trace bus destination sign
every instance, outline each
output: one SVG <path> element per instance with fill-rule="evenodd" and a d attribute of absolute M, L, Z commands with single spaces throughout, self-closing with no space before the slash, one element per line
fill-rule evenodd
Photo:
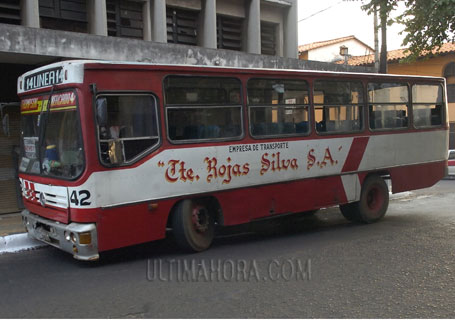
<path fill-rule="evenodd" d="M 59 68 L 50 69 L 39 72 L 26 77 L 24 86 L 26 91 L 53 85 L 63 83 L 63 71 L 62 67 L 57 67 Z"/>

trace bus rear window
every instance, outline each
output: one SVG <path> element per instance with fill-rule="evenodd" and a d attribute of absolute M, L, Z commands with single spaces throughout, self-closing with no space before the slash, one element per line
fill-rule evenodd
<path fill-rule="evenodd" d="M 413 122 L 415 127 L 418 128 L 436 126 L 441 126 L 443 121 L 443 100 L 442 87 L 439 85 L 413 85 L 412 88 L 413 116 Z"/>
<path fill-rule="evenodd" d="M 242 134 L 242 129 L 241 84 L 239 80 L 234 78 L 210 77 L 168 76 L 164 82 L 167 126 L 168 136 L 171 141 L 181 143 L 185 142 L 220 140 L 227 140 L 240 138 Z"/>

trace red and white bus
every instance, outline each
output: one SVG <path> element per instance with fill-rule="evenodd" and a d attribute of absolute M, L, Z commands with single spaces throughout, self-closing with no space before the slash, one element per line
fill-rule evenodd
<path fill-rule="evenodd" d="M 339 205 L 342 213 L 348 220 L 369 223 L 383 218 L 388 206 L 389 194 L 385 179 L 390 179 L 393 193 L 432 186 L 447 174 L 448 125 L 444 78 L 293 70 L 277 70 L 103 62 L 97 61 L 66 61 L 39 68 L 18 78 L 18 91 L 21 101 L 22 127 L 22 155 L 19 169 L 25 207 L 22 218 L 30 236 L 73 254 L 76 259 L 90 260 L 99 259 L 99 252 L 165 238 L 167 228 L 172 230 L 178 244 L 185 249 L 198 252 L 207 249 L 214 239 L 215 225 L 228 226 L 286 214 Z"/>

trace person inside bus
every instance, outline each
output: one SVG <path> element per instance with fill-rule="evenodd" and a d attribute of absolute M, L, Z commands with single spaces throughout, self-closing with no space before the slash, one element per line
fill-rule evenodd
<path fill-rule="evenodd" d="M 56 144 L 51 141 L 50 139 L 46 139 L 46 146 L 44 154 L 43 164 L 43 168 L 45 172 L 49 172 L 53 169 L 55 168 L 59 168 L 61 166 L 59 153 Z"/>

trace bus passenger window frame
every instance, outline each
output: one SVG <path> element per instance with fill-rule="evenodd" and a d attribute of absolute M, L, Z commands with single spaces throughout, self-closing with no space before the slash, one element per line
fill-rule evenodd
<path fill-rule="evenodd" d="M 420 130 L 431 129 L 436 128 L 440 128 L 444 127 L 447 115 L 445 111 L 446 109 L 446 103 L 444 100 L 444 89 L 441 83 L 429 83 L 427 82 L 423 83 L 420 82 L 416 83 L 412 83 L 410 92 L 411 96 L 412 112 L 412 125 L 413 129 Z M 440 119 L 441 123 L 433 125 L 431 123 L 432 120 L 430 116 L 430 125 L 420 125 L 416 126 L 415 116 L 416 114 L 416 110 L 420 110 L 414 108 L 414 105 L 419 106 L 425 105 L 426 106 L 430 106 L 434 105 L 436 107 L 433 109 L 429 109 L 431 117 L 431 111 L 439 107 L 441 111 L 441 115 Z M 414 90 L 413 92 L 415 86 L 435 86 L 439 87 L 441 94 L 441 101 L 431 102 L 414 102 Z"/>
<path fill-rule="evenodd" d="M 332 135 L 343 135 L 360 134 L 365 131 L 365 113 L 366 108 L 365 93 L 366 92 L 364 82 L 360 79 L 356 79 L 344 78 L 340 79 L 322 78 L 313 79 L 312 86 L 312 101 L 314 117 L 314 129 L 317 134 L 321 136 Z M 336 103 L 330 102 L 315 102 L 316 92 L 320 92 L 315 85 L 317 81 L 323 82 L 346 83 L 357 83 L 361 89 L 360 95 L 358 96 L 359 100 L 356 104 L 351 101 L 341 101 Z M 318 130 L 318 125 L 316 113 L 320 110 L 323 114 L 323 119 L 327 111 L 335 107 L 339 107 L 350 108 L 357 107 L 357 111 L 358 119 L 346 119 L 343 121 L 353 121 L 352 128 L 357 120 L 359 128 L 355 130 L 354 129 L 348 130 L 331 130 L 327 131 L 327 123 L 321 121 L 321 126 L 323 126 L 324 130 Z M 337 121 L 335 120 L 327 120 L 330 121 Z M 351 91 L 351 93 L 356 91 Z M 344 122 L 339 120 L 338 120 L 340 122 Z"/>
<path fill-rule="evenodd" d="M 244 130 L 244 115 L 243 92 L 243 86 L 242 82 L 239 78 L 232 76 L 216 76 L 177 74 L 169 74 L 164 77 L 162 82 L 164 102 L 164 109 L 166 136 L 169 143 L 176 145 L 187 144 L 238 141 L 243 139 L 245 135 Z M 171 78 L 198 79 L 210 80 L 215 79 L 227 79 L 238 83 L 238 103 L 227 104 L 213 103 L 209 104 L 205 103 L 180 103 L 170 104 L 167 100 L 167 81 Z M 185 138 L 185 133 L 182 139 L 172 139 L 170 131 L 171 127 L 170 125 L 169 112 L 173 110 L 189 110 L 194 109 L 195 112 L 200 112 L 203 110 L 235 109 L 234 108 L 238 109 L 238 114 L 239 120 L 238 124 L 226 123 L 224 127 L 216 124 L 201 124 L 198 126 L 191 124 L 179 129 L 184 131 L 182 132 L 191 131 L 190 136 L 210 132 L 209 137 Z M 231 130 L 239 135 L 212 137 L 211 134 L 218 135 L 225 130 L 228 124 L 232 126 Z M 195 92 L 205 88 L 194 86 Z M 229 113 L 225 113 L 226 118 Z M 230 94 L 232 90 L 228 92 Z"/>
<path fill-rule="evenodd" d="M 411 105 L 412 105 L 411 98 L 411 93 L 410 86 L 409 82 L 404 82 L 389 80 L 382 81 L 368 81 L 366 87 L 366 93 L 368 109 L 368 120 L 367 122 L 369 131 L 372 132 L 397 131 L 407 131 L 410 127 L 410 118 L 412 114 Z M 406 120 L 406 126 L 387 127 L 375 128 L 372 127 L 371 124 L 375 117 L 372 117 L 373 109 L 374 105 L 381 106 L 405 106 L 407 109 L 397 110 L 382 110 L 385 111 L 395 111 L 398 116 L 398 111 L 406 111 L 406 115 L 401 117 L 397 117 L 395 121 L 400 120 Z M 369 86 L 371 84 L 397 84 L 402 85 L 399 87 L 407 87 L 407 101 L 398 101 L 374 102 L 370 101 Z M 382 114 L 381 119 L 382 121 Z"/>
<path fill-rule="evenodd" d="M 247 80 L 246 90 L 247 94 L 248 122 L 248 128 L 250 136 L 255 139 L 285 138 L 294 137 L 306 137 L 310 135 L 312 131 L 311 125 L 312 121 L 311 110 L 311 106 L 310 85 L 308 80 L 299 78 L 256 77 L 252 77 Z M 250 95 L 248 93 L 249 85 L 251 81 L 276 81 L 285 83 L 286 81 L 291 82 L 291 81 L 300 82 L 305 84 L 307 104 L 298 103 L 291 104 L 279 103 L 275 104 L 257 103 L 257 104 L 249 102 Z M 303 120 L 299 122 L 266 122 L 258 123 L 262 124 L 266 127 L 272 127 L 271 124 L 277 124 L 276 131 L 285 130 L 285 123 L 293 124 L 295 132 L 290 133 L 282 132 L 267 134 L 253 134 L 253 126 L 258 125 L 257 123 L 252 121 L 252 110 L 256 108 L 269 108 L 277 110 L 276 115 L 281 110 L 294 109 L 294 110 L 298 109 L 305 110 L 307 121 Z M 307 129 L 301 132 L 297 132 L 296 124 L 299 124 L 305 121 Z M 305 93 L 305 90 L 301 91 Z"/>
<path fill-rule="evenodd" d="M 161 131 L 161 127 L 159 101 L 158 97 L 154 93 L 147 91 L 99 91 L 93 99 L 93 112 L 97 145 L 98 160 L 103 167 L 111 168 L 129 166 L 136 163 L 159 148 L 162 144 Z M 131 140 L 139 140 L 141 139 L 127 138 L 101 139 L 101 133 L 96 114 L 96 102 L 101 98 L 111 96 L 117 97 L 122 96 L 127 96 L 131 97 L 138 96 L 152 97 L 155 119 L 157 136 L 140 136 L 144 138 L 157 139 L 156 143 L 145 149 L 127 161 L 123 161 L 122 163 L 108 163 L 102 160 L 101 142 L 109 144 L 108 140 L 116 141 Z"/>

